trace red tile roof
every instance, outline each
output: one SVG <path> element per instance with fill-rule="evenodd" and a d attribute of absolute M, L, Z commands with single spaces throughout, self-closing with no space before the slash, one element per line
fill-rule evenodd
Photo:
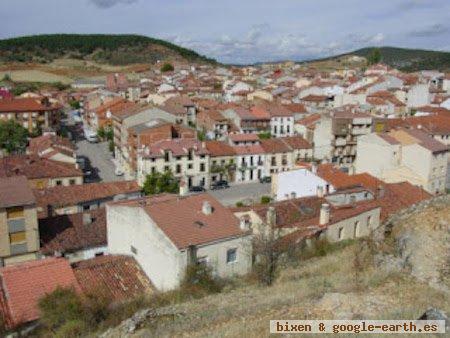
<path fill-rule="evenodd" d="M 115 182 L 110 182 L 92 183 L 80 185 L 62 186 L 57 186 L 40 190 L 35 190 L 34 192 L 39 206 L 46 210 L 48 206 L 57 207 L 75 205 L 80 203 L 111 198 L 117 195 L 124 194 L 130 194 L 140 192 L 141 190 L 136 181 L 119 181 Z"/>
<path fill-rule="evenodd" d="M 261 140 L 261 147 L 264 149 L 265 153 L 272 153 L 270 154 L 279 153 L 286 153 L 292 150 L 291 149 L 281 138 L 271 138 L 273 139 L 269 139 Z"/>
<path fill-rule="evenodd" d="M 239 237 L 248 234 L 240 229 L 238 220 L 231 211 L 223 206 L 213 197 L 206 193 L 184 197 L 180 197 L 176 195 L 166 194 L 153 197 L 149 197 L 136 201 L 126 201 L 114 203 L 110 205 L 120 205 L 143 208 L 156 224 L 174 244 L 179 249 L 184 249 L 192 245 L 200 245 L 230 238 Z M 213 212 L 206 216 L 202 211 L 203 202 L 207 202 L 211 205 Z"/>
<path fill-rule="evenodd" d="M 103 296 L 116 302 L 126 301 L 142 295 L 152 293 L 153 289 L 152 285 L 147 276 L 133 257 L 118 255 L 106 255 L 75 263 L 73 266 L 74 274 L 84 293 L 99 293 Z"/>
<path fill-rule="evenodd" d="M 40 260 L 28 262 L 0 268 L 0 296 L 5 306 L 3 310 L 8 327 L 12 328 L 27 322 L 33 321 L 39 318 L 39 312 L 38 301 L 48 293 L 52 292 L 58 287 L 72 287 L 77 291 L 81 291 L 68 261 L 62 258 L 48 258 Z"/>
<path fill-rule="evenodd" d="M 47 104 L 45 103 L 45 99 L 41 98 L 15 98 L 11 99 L 4 99 L 0 100 L 0 112 L 4 113 L 13 112 L 19 113 L 34 112 L 40 112 L 56 110 L 61 109 L 61 105 L 53 105 L 49 103 Z"/>
<path fill-rule="evenodd" d="M 292 137 L 287 137 L 279 138 L 292 149 L 294 150 L 299 149 L 312 149 L 312 145 L 302 137 L 300 136 L 290 136 Z"/>
<path fill-rule="evenodd" d="M 33 155 L 16 155 L 12 156 L 8 156 L 0 159 L 0 176 L 16 176 L 21 175 L 25 176 L 29 179 L 51 178 L 72 177 L 82 177 L 83 175 L 82 171 L 73 165 L 54 161 Z"/>
<path fill-rule="evenodd" d="M 229 156 L 233 156 L 235 155 L 235 151 L 233 147 L 224 142 L 220 141 L 206 141 L 206 147 L 211 157 Z"/>

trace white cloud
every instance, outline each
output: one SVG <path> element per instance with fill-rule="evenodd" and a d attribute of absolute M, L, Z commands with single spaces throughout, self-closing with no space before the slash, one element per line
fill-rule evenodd
<path fill-rule="evenodd" d="M 90 0 L 94 5 L 100 8 L 107 9 L 105 8 L 110 8 L 118 4 L 130 4 L 135 3 L 139 0 Z"/>

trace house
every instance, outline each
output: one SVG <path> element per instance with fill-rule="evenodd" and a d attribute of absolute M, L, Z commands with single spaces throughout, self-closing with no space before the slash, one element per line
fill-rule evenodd
<path fill-rule="evenodd" d="M 215 110 L 205 110 L 198 113 L 197 118 L 197 129 L 204 130 L 211 139 L 215 139 L 222 140 L 228 135 L 229 129 L 229 122 L 219 111 Z"/>
<path fill-rule="evenodd" d="M 30 154 L 39 156 L 39 157 L 48 159 L 53 161 L 57 161 L 70 164 L 76 164 L 76 158 L 75 147 L 69 139 L 61 137 L 51 133 L 37 137 L 31 138 L 29 144 L 27 151 Z"/>
<path fill-rule="evenodd" d="M 103 207 L 105 203 L 113 200 L 132 199 L 137 198 L 141 196 L 141 189 L 135 181 L 119 181 L 115 182 L 108 182 L 92 183 L 80 185 L 66 186 L 60 186 L 44 189 L 34 191 L 38 206 L 39 218 L 44 218 L 59 215 L 65 215 L 91 211 Z"/>
<path fill-rule="evenodd" d="M 189 97 L 185 96 L 175 96 L 167 99 L 161 107 L 161 109 L 176 117 L 177 123 L 181 123 L 187 126 L 195 126 L 196 124 L 197 112 L 197 108 L 195 104 Z"/>
<path fill-rule="evenodd" d="M 262 103 L 251 108 L 251 112 L 256 116 L 267 117 L 270 121 L 270 131 L 273 137 L 279 137 L 292 136 L 294 133 L 294 120 L 293 113 L 288 109 L 282 105 L 275 104 L 271 103 Z"/>
<path fill-rule="evenodd" d="M 294 132 L 302 137 L 309 142 L 313 141 L 314 130 L 316 125 L 320 120 L 322 115 L 318 114 L 312 114 L 296 121 L 294 125 Z"/>
<path fill-rule="evenodd" d="M 265 114 L 255 114 L 255 112 L 243 107 L 231 107 L 222 111 L 222 115 L 228 119 L 238 128 L 239 132 L 244 133 L 253 133 L 270 132 L 270 118 Z"/>
<path fill-rule="evenodd" d="M 60 129 L 60 122 L 62 109 L 61 105 L 53 103 L 46 97 L 30 97 L 28 98 L 13 98 L 0 100 L 0 120 L 14 120 L 30 132 L 45 129 L 51 129 L 56 131 Z"/>
<path fill-rule="evenodd" d="M 325 238 L 330 242 L 334 242 L 368 236 L 380 226 L 380 207 L 372 196 L 366 199 L 357 200 L 354 192 L 342 192 L 337 195 L 326 197 L 315 196 L 299 198 L 292 198 L 288 200 L 270 203 L 269 205 L 259 205 L 233 209 L 235 215 L 249 226 L 255 234 L 263 234 L 271 230 L 279 241 L 290 248 L 298 247 L 306 240 Z"/>
<path fill-rule="evenodd" d="M 0 266 L 8 265 L 23 261 L 36 259 L 36 255 L 39 249 L 39 232 L 37 218 L 36 200 L 31 190 L 28 185 L 27 180 L 24 176 L 16 176 L 12 177 L 0 178 L 0 230 L 2 234 L 0 237 Z"/>
<path fill-rule="evenodd" d="M 43 189 L 49 187 L 61 186 L 78 185 L 83 184 L 83 172 L 75 165 L 52 160 L 34 155 L 14 155 L 0 158 L 0 177 L 25 176 L 27 177 L 29 185 L 32 189 Z"/>
<path fill-rule="evenodd" d="M 396 183 L 406 181 L 419 186 L 425 190 L 433 194 L 444 193 L 446 189 L 448 146 L 432 138 L 422 131 L 415 129 L 399 129 L 384 133 L 374 133 L 360 137 L 358 145 L 358 155 L 355 162 L 355 169 L 357 173 L 366 172 L 389 183 Z"/>
<path fill-rule="evenodd" d="M 249 233 L 240 227 L 239 221 L 232 212 L 223 206 L 209 194 L 204 193 L 195 195 L 181 197 L 176 195 L 164 194 L 133 201 L 111 203 L 107 205 L 107 225 L 108 249 L 110 253 L 132 255 L 140 265 L 154 286 L 159 290 L 169 290 L 177 288 L 180 284 L 184 277 L 186 269 L 190 264 L 206 264 L 211 266 L 214 274 L 221 277 L 229 277 L 248 273 L 251 268 L 251 243 Z"/>
<path fill-rule="evenodd" d="M 236 182 L 243 183 L 251 182 L 256 181 L 268 175 L 265 171 L 265 151 L 260 144 L 256 144 L 252 145 L 239 145 L 233 147 L 236 154 Z"/>
<path fill-rule="evenodd" d="M 39 220 L 40 249 L 39 251 L 42 256 L 52 257 L 53 256 L 62 256 L 69 260 L 71 263 L 89 259 L 102 255 L 107 254 L 106 227 L 106 217 L 105 208 L 100 208 L 92 211 L 72 214 L 52 216 L 45 218 Z"/>

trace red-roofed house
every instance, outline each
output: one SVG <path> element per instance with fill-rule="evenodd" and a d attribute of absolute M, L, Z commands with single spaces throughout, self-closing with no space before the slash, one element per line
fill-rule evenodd
<path fill-rule="evenodd" d="M 218 201 L 208 194 L 201 194 L 181 197 L 176 195 L 164 194 L 137 200 L 112 203 L 107 205 L 107 223 L 108 248 L 110 253 L 131 255 L 135 258 L 157 289 L 162 290 L 169 290 L 178 287 L 184 276 L 188 264 L 207 264 L 211 266 L 214 274 L 224 277 L 248 273 L 251 267 L 251 240 L 248 232 L 230 210 L 221 205 Z"/>

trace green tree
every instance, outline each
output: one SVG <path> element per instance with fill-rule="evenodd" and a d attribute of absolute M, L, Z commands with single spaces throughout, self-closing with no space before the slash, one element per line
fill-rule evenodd
<path fill-rule="evenodd" d="M 28 142 L 27 138 L 29 135 L 27 130 L 19 124 L 13 120 L 6 121 L 0 121 L 0 148 L 4 150 L 9 154 L 14 153 L 23 153 L 25 150 Z"/>
<path fill-rule="evenodd" d="M 168 63 L 164 63 L 161 68 L 161 72 L 167 72 L 172 71 L 174 70 L 174 66 L 172 64 Z"/>
<path fill-rule="evenodd" d="M 145 195 L 152 195 L 166 192 L 169 193 L 177 193 L 179 188 L 179 184 L 176 178 L 175 178 L 170 170 L 163 173 L 157 172 L 147 175 L 143 188 Z"/>
<path fill-rule="evenodd" d="M 74 109 L 80 109 L 81 105 L 80 107 L 80 102 L 76 100 L 71 100 L 69 103 L 70 106 Z"/>
<path fill-rule="evenodd" d="M 266 139 L 270 139 L 271 137 L 271 133 L 268 131 L 264 131 L 266 132 L 262 132 L 258 134 L 259 139 L 263 140 Z"/>
<path fill-rule="evenodd" d="M 374 48 L 370 53 L 367 59 L 369 65 L 377 64 L 377 63 L 381 62 L 381 52 L 379 48 Z"/>

